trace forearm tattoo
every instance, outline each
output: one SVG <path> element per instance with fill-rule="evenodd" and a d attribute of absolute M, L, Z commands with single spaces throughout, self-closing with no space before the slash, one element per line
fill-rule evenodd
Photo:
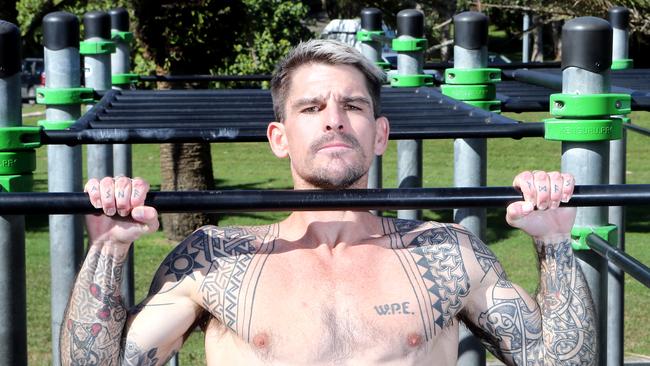
<path fill-rule="evenodd" d="M 61 331 L 61 356 L 63 364 L 84 365 L 100 364 L 108 360 L 115 362 L 119 354 L 121 340 L 127 313 L 126 309 L 122 302 L 120 291 L 120 285 L 122 278 L 122 267 L 126 257 L 117 258 L 112 255 L 105 255 L 95 248 L 91 248 L 85 266 L 80 272 L 75 286 Z"/>
<path fill-rule="evenodd" d="M 546 359 L 557 364 L 595 364 L 597 351 L 597 339 L 594 304 L 583 274 L 572 252 L 570 240 L 566 240 L 558 243 L 551 243 L 539 241 L 535 242 L 540 260 L 540 288 L 537 297 L 541 312 L 543 325 L 545 350 Z"/>

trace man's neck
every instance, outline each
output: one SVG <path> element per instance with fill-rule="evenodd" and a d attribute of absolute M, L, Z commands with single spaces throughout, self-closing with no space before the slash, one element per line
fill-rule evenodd
<path fill-rule="evenodd" d="M 301 211 L 292 213 L 289 217 L 280 223 L 280 235 L 283 239 L 302 247 L 313 247 L 325 245 L 332 249 L 336 247 L 352 245 L 360 243 L 382 235 L 381 219 L 365 211 Z"/>

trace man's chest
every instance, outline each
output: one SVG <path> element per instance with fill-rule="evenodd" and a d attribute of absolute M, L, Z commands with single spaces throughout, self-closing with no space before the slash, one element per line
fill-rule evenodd
<path fill-rule="evenodd" d="M 463 293 L 467 288 L 459 263 L 449 256 L 429 251 L 395 250 L 365 251 L 361 248 L 341 256 L 324 258 L 304 251 L 249 255 L 217 259 L 200 287 L 204 306 L 220 323 L 229 328 L 243 340 L 252 344 L 301 344 L 308 354 L 338 354 L 355 349 L 369 349 L 381 343 L 404 348 L 404 352 L 429 345 L 447 328 L 455 327 L 454 318 L 462 306 Z"/>

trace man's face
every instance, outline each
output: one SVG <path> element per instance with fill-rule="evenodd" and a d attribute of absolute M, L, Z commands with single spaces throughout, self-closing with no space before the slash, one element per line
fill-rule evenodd
<path fill-rule="evenodd" d="M 308 64 L 300 67 L 293 73 L 288 96 L 285 107 L 285 120 L 283 124 L 275 122 L 269 125 L 268 136 L 274 153 L 280 157 L 290 156 L 295 188 L 365 188 L 367 184 L 367 172 L 375 155 L 381 155 L 385 149 L 388 132 L 388 122 L 384 117 L 374 119 L 372 102 L 363 74 L 352 66 L 334 66 L 323 64 Z"/>

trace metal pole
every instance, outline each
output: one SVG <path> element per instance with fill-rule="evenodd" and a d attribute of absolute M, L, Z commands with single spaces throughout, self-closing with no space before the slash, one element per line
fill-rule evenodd
<path fill-rule="evenodd" d="M 607 285 L 608 289 L 607 352 L 607 365 L 612 366 L 624 364 L 624 273 L 618 266 L 608 263 L 608 276 Z M 609 21 L 613 28 L 612 37 L 612 63 L 616 60 L 624 60 L 628 58 L 628 38 L 629 10 L 623 7 L 614 7 L 609 10 Z M 609 180 L 609 184 L 622 184 L 626 182 L 625 176 L 626 168 L 626 130 L 624 127 L 620 140 L 610 140 Z M 609 223 L 618 227 L 616 248 L 625 251 L 625 208 L 621 206 L 611 206 L 609 210 Z"/>
<path fill-rule="evenodd" d="M 126 74 L 130 72 L 130 44 L 118 34 L 129 31 L 129 21 L 127 9 L 121 8 L 117 8 L 109 11 L 111 22 L 111 33 L 119 36 L 113 38 L 116 44 L 116 52 L 111 55 L 111 71 L 112 75 Z M 113 176 L 121 176 L 132 177 L 132 147 L 128 144 L 117 144 L 113 146 L 113 160 L 114 164 L 113 171 Z M 134 305 L 134 275 L 133 246 L 131 246 L 128 258 L 123 268 L 123 280 L 121 290 L 123 300 L 126 306 L 130 307 Z M 128 84 L 113 85 L 113 89 L 122 90 L 123 87 L 129 88 Z"/>
<path fill-rule="evenodd" d="M 83 254 L 83 234 L 82 217 L 78 215 L 49 215 L 51 280 L 51 300 L 52 364 L 60 365 L 59 346 L 59 335 L 66 307 Z M 53 12 L 43 18 L 44 48 L 44 57 L 47 88 L 75 88 L 80 86 L 79 25 L 78 17 L 66 12 Z M 81 147 L 57 146 L 48 146 L 48 192 L 81 192 L 82 159 Z M 45 129 L 65 128 L 80 117 L 80 104 L 67 104 L 65 105 L 48 105 L 46 109 L 46 121 L 41 121 Z"/>
<path fill-rule="evenodd" d="M 523 15 L 523 26 L 522 49 L 522 62 L 526 63 L 530 62 L 530 32 L 529 32 L 531 25 L 531 20 L 530 13 L 526 12 Z"/>
<path fill-rule="evenodd" d="M 111 89 L 111 59 L 110 54 L 100 53 L 84 54 L 84 66 L 85 86 L 93 89 L 97 91 L 102 91 Z M 101 178 L 113 175 L 112 162 L 113 158 L 111 145 L 87 145 L 87 170 L 88 178 Z M 85 13 L 83 20 L 85 31 L 84 42 L 90 42 L 98 44 L 110 40 L 110 17 L 107 12 L 95 11 Z M 90 104 L 87 109 L 92 107 Z"/>
<path fill-rule="evenodd" d="M 380 10 L 376 8 L 364 8 L 361 12 L 361 30 L 370 32 L 382 31 L 382 14 Z M 369 60 L 374 63 L 381 62 L 382 46 L 382 42 L 375 39 L 360 42 L 361 53 Z M 382 156 L 375 156 L 368 174 L 368 188 L 382 188 Z"/>
<path fill-rule="evenodd" d="M 465 12 L 454 16 L 454 69 L 461 69 L 485 68 L 487 64 L 487 47 L 488 19 L 484 14 L 476 12 Z M 473 187 L 486 185 L 486 168 L 487 146 L 486 138 L 477 139 L 455 139 L 454 144 L 454 187 Z M 459 354 L 458 365 L 484 365 L 486 361 L 485 351 L 480 342 L 464 325 L 460 330 Z M 454 221 L 465 227 L 485 242 L 486 220 L 486 210 L 482 208 L 466 208 L 454 210 Z"/>
<path fill-rule="evenodd" d="M 27 333 L 26 310 L 25 257 L 25 223 L 24 216 L 0 216 L 0 267 L 3 271 L 0 277 L 0 360 L 7 365 L 27 365 Z M 21 106 L 21 91 L 20 70 L 21 66 L 20 37 L 19 28 L 14 24 L 0 20 L 0 127 L 17 127 L 22 125 Z M 8 183 L 12 176 L 7 176 L 0 190 L 9 190 L 3 185 Z"/>
<path fill-rule="evenodd" d="M 399 140 L 397 144 L 397 176 L 399 188 L 413 188 L 422 186 L 422 140 Z M 422 38 L 424 33 L 424 16 L 422 12 L 414 9 L 407 9 L 399 12 L 397 16 L 397 25 L 398 39 L 403 40 L 418 38 Z M 399 52 L 397 74 L 400 75 L 418 75 L 423 73 L 423 51 L 416 51 L 410 52 Z M 399 210 L 397 216 L 401 219 L 419 220 L 422 211 L 415 210 Z"/>
<path fill-rule="evenodd" d="M 612 32 L 608 21 L 594 17 L 582 17 L 570 21 L 565 24 L 562 31 L 562 78 L 563 76 L 562 93 L 569 94 L 596 94 L 610 92 L 610 78 L 611 50 L 608 46 L 612 41 Z M 608 184 L 609 150 L 609 141 L 581 142 L 570 142 L 562 141 L 562 171 L 573 174 L 578 184 Z M 598 328 L 600 365 L 605 365 L 608 351 L 607 332 L 607 260 L 592 251 L 576 251 L 576 256 L 588 283 L 599 318 Z M 608 211 L 606 207 L 578 207 L 575 227 L 602 227 L 608 224 Z M 594 49 L 593 45 L 603 45 Z"/>

